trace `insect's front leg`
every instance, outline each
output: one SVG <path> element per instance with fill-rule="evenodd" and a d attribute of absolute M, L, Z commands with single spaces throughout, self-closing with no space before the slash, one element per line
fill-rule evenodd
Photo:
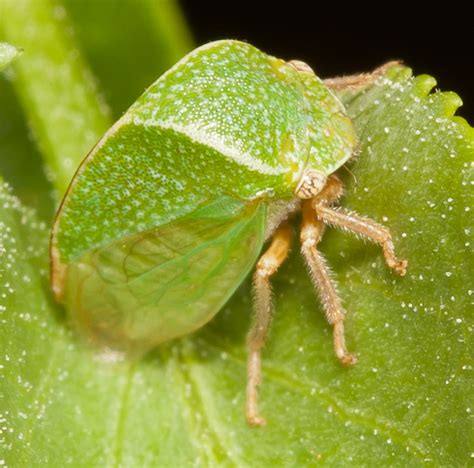
<path fill-rule="evenodd" d="M 313 200 L 313 208 L 315 209 L 318 219 L 327 224 L 332 225 L 365 237 L 372 241 L 377 243 L 382 247 L 385 259 L 389 267 L 393 269 L 402 276 L 406 275 L 407 264 L 407 260 L 400 260 L 396 258 L 392 238 L 390 232 L 386 227 L 381 225 L 370 219 L 360 216 L 355 213 L 338 208 L 332 208 L 323 203 L 318 200 Z"/>
<path fill-rule="evenodd" d="M 274 235 L 270 246 L 267 251 L 263 254 L 258 262 L 254 276 L 254 302 L 255 314 L 253 323 L 248 336 L 248 346 L 249 350 L 248 363 L 248 375 L 246 401 L 246 417 L 249 424 L 253 426 L 260 426 L 265 424 L 265 419 L 259 416 L 257 408 L 257 387 L 261 382 L 261 352 L 267 337 L 272 316 L 271 292 L 270 279 L 271 275 L 275 273 L 287 256 L 291 245 L 292 231 L 289 222 L 284 222 L 277 230 Z"/>
<path fill-rule="evenodd" d="M 302 253 L 305 259 L 311 274 L 312 281 L 319 293 L 325 312 L 328 321 L 333 327 L 333 333 L 334 347 L 336 355 L 344 365 L 350 365 L 356 363 L 357 359 L 354 355 L 348 352 L 345 345 L 344 326 L 345 312 L 342 306 L 337 289 L 330 270 L 323 255 L 317 249 L 317 245 L 320 240 L 324 230 L 324 224 L 320 221 L 316 219 L 315 213 L 310 200 L 305 200 L 302 206 L 302 224 L 300 237 Z"/>
<path fill-rule="evenodd" d="M 387 69 L 395 65 L 399 65 L 400 61 L 390 61 L 372 71 L 371 73 L 364 73 L 344 76 L 327 79 L 324 80 L 324 84 L 333 91 L 356 90 L 361 90 L 370 86 L 380 77 L 384 75 Z"/>

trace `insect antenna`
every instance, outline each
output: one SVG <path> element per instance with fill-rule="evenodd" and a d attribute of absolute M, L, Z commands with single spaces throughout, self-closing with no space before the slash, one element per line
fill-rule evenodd
<path fill-rule="evenodd" d="M 358 183 L 356 175 L 351 171 L 347 165 L 348 164 L 345 164 L 341 167 L 344 169 L 351 175 L 354 181 L 355 186 L 358 186 Z"/>

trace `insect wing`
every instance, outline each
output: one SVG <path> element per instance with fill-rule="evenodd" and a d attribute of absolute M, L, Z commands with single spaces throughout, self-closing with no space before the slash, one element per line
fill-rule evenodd
<path fill-rule="evenodd" d="M 197 211 L 179 220 L 111 243 L 105 246 L 91 250 L 69 265 L 66 279 L 65 300 L 71 317 L 81 332 L 97 343 L 130 351 L 145 351 L 164 341 L 192 332 L 210 320 L 225 303 L 248 273 L 254 264 L 263 244 L 266 207 L 262 204 L 251 207 L 242 204 L 237 210 L 237 202 L 226 203 L 221 201 Z"/>

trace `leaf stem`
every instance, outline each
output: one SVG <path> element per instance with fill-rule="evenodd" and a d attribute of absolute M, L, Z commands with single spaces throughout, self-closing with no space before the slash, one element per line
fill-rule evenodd
<path fill-rule="evenodd" d="M 65 191 L 76 168 L 85 155 L 110 125 L 109 112 L 100 97 L 89 69 L 82 57 L 71 31 L 64 7 L 52 0 L 4 0 L 0 7 L 0 34 L 4 35 L 8 42 L 24 49 L 23 56 L 12 66 L 15 72 L 14 83 L 44 158 L 50 171 L 53 183 L 60 196 Z"/>

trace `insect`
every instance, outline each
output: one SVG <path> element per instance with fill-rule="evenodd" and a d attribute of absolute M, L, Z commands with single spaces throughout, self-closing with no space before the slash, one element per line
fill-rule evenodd
<path fill-rule="evenodd" d="M 261 354 L 271 322 L 271 299 L 270 278 L 287 257 L 292 238 L 291 217 L 297 212 L 302 212 L 301 250 L 333 331 L 335 353 L 343 364 L 354 364 L 357 358 L 347 351 L 344 338 L 344 311 L 325 260 L 317 248 L 326 224 L 343 228 L 381 244 L 387 265 L 403 276 L 408 262 L 396 259 L 389 230 L 377 223 L 334 206 L 344 190 L 335 172 L 354 154 L 357 140 L 353 125 L 333 90 L 368 87 L 390 63 L 370 73 L 321 81 L 305 62 L 281 60 L 266 54 L 246 43 L 224 40 L 207 44 L 191 52 L 149 87 L 101 139 L 78 168 L 58 212 L 51 236 L 51 279 L 55 297 L 65 305 L 75 326 L 93 341 L 126 351 L 143 351 L 201 328 L 219 311 L 254 266 L 254 321 L 248 336 L 248 378 L 246 398 L 246 420 L 253 426 L 265 424 L 257 409 L 257 388 L 261 380 Z M 265 242 L 270 244 L 258 261 Z"/>

